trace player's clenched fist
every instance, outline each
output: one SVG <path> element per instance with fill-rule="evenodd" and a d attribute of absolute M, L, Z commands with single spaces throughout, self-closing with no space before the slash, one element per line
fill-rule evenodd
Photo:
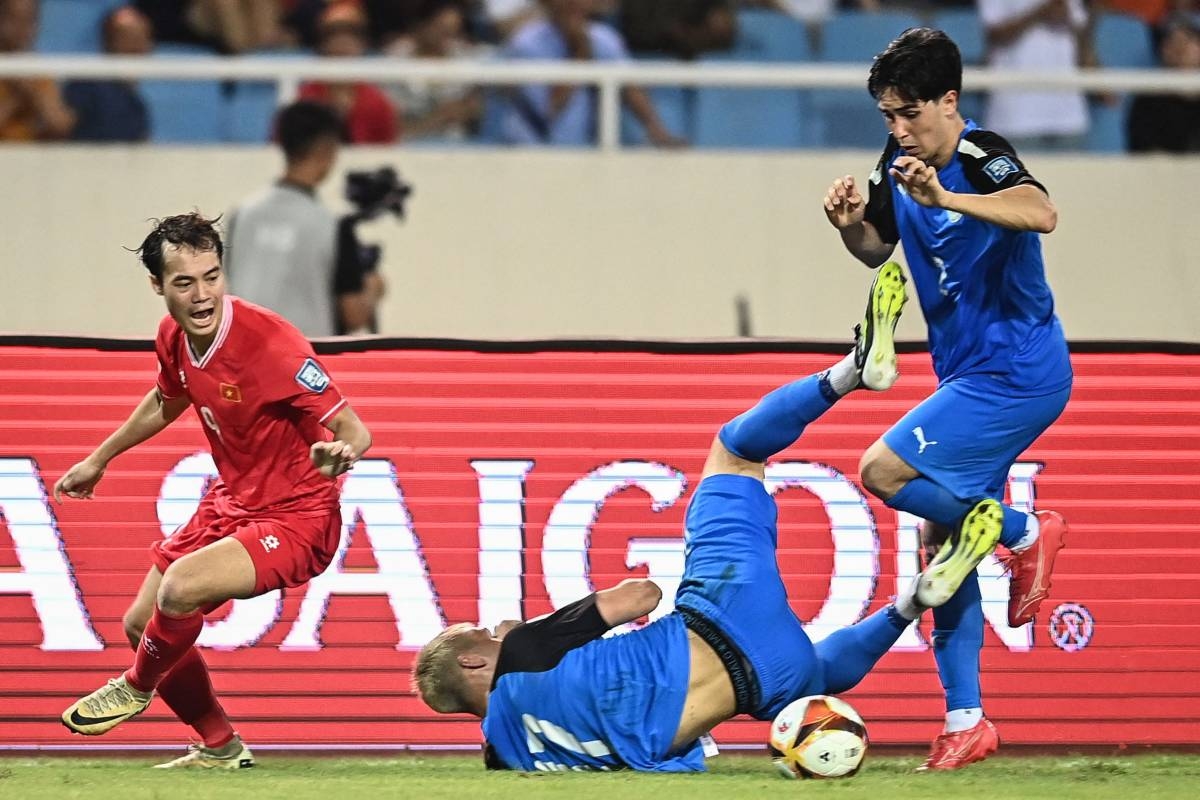
<path fill-rule="evenodd" d="M 53 495 L 56 502 L 61 504 L 61 497 L 64 493 L 69 497 L 77 499 L 90 499 L 93 495 L 95 487 L 103 476 L 105 471 L 104 467 L 98 466 L 88 459 L 75 465 L 57 481 L 53 489 Z"/>
<path fill-rule="evenodd" d="M 313 464 L 323 476 L 331 478 L 339 476 L 349 470 L 358 459 L 357 455 L 349 444 L 341 441 L 317 442 L 310 447 L 310 456 Z"/>
<path fill-rule="evenodd" d="M 865 214 L 865 201 L 858 189 L 853 177 L 848 174 L 835 180 L 824 197 L 824 208 L 829 221 L 839 230 L 862 222 Z"/>

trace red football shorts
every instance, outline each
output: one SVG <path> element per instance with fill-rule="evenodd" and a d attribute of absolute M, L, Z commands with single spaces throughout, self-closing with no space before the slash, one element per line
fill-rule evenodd
<path fill-rule="evenodd" d="M 192 518 L 167 538 L 153 543 L 150 548 L 153 563 L 164 574 L 171 563 L 214 542 L 231 537 L 240 541 L 252 559 L 256 574 L 254 596 L 276 589 L 301 585 L 326 570 L 335 555 L 340 541 L 341 525 L 340 506 L 334 505 L 329 511 L 279 512 L 243 516 L 222 513 L 215 491 L 206 494 Z"/>

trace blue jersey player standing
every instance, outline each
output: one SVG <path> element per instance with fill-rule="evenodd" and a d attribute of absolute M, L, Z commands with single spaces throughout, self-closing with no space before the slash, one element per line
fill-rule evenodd
<path fill-rule="evenodd" d="M 1016 627 L 1030 622 L 1048 593 L 1053 565 L 1067 528 L 1055 512 L 1024 513 L 1001 504 L 1010 465 L 1065 409 L 1073 380 L 1068 350 L 1045 277 L 1039 235 L 1054 230 L 1058 215 L 1043 186 L 1030 175 L 1010 145 L 1000 136 L 964 119 L 957 110 L 962 70 L 958 47 L 941 31 L 915 27 L 904 32 L 874 60 L 867 85 L 891 132 L 883 155 L 870 177 L 866 201 L 851 175 L 836 180 L 825 195 L 823 208 L 850 253 L 870 267 L 879 266 L 902 242 L 928 328 L 929 346 L 939 383 L 937 390 L 883 435 L 862 457 L 860 470 L 864 486 L 892 507 L 921 517 L 927 554 L 970 512 L 998 528 L 1003 560 L 1011 571 L 1009 624 Z M 984 624 L 977 577 L 971 574 L 950 600 L 935 610 L 934 652 L 947 699 L 947 723 L 922 769 L 954 769 L 986 757 L 998 747 L 998 734 L 982 712 L 978 667 Z"/>
<path fill-rule="evenodd" d="M 644 771 L 703 771 L 702 735 L 739 712 L 770 720 L 790 701 L 806 695 L 840 693 L 855 685 L 926 607 L 949 598 L 995 543 L 971 513 L 956 538 L 958 557 L 926 570 L 893 604 L 813 645 L 790 607 L 776 561 L 776 505 L 764 487 L 764 461 L 797 440 L 804 428 L 862 382 L 863 357 L 857 350 L 829 370 L 783 385 L 719 429 L 685 518 L 685 566 L 673 612 L 630 634 L 601 638 L 609 629 L 647 614 L 658 605 L 662 592 L 650 581 L 635 579 L 590 595 L 547 616 L 524 623 L 504 623 L 495 632 L 463 623 L 450 626 L 421 650 L 414 669 L 414 685 L 425 703 L 440 713 L 468 712 L 482 718 L 486 764 L 492 768 L 534 771 L 633 769 Z M 884 323 L 875 340 L 886 348 L 904 299 L 902 280 L 885 281 L 872 300 Z M 895 374 L 866 381 L 869 388 L 886 389 Z"/>

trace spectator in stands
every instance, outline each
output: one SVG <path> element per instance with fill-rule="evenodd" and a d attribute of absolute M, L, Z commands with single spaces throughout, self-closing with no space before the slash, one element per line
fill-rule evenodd
<path fill-rule="evenodd" d="M 708 51 L 729 49 L 733 44 L 737 29 L 735 2 L 731 0 L 659 0 L 649 4 L 641 0 L 622 0 L 618 19 L 621 31 L 631 51 L 663 55 L 685 60 L 692 60 Z"/>
<path fill-rule="evenodd" d="M 486 16 L 495 32 L 495 40 L 499 42 L 507 42 L 517 30 L 542 16 L 542 10 L 537 0 L 482 0 Z"/>
<path fill-rule="evenodd" d="M 146 106 L 134 81 L 115 79 L 100 80 L 79 80 L 68 82 L 63 89 L 64 98 L 77 117 L 71 136 L 72 140 L 98 142 L 135 142 L 148 140 L 150 129 Z M 115 55 L 146 55 L 154 49 L 153 32 L 148 18 L 134 7 L 127 5 L 116 8 L 105 17 L 102 28 L 104 52 Z"/>
<path fill-rule="evenodd" d="M 988 44 L 988 65 L 996 69 L 1070 71 L 1080 66 L 1094 65 L 1094 56 L 1090 51 L 1089 16 L 1082 0 L 977 0 L 977 7 L 984 25 Z M 1089 123 L 1087 103 L 1084 93 L 1078 90 L 997 90 L 989 94 L 985 115 L 987 128 L 1002 132 L 1018 153 L 1034 150 L 1082 150 Z"/>
<path fill-rule="evenodd" d="M 333 107 L 343 119 L 343 141 L 354 144 L 383 144 L 395 142 L 399 136 L 399 122 L 396 110 L 386 94 L 376 86 L 362 82 L 340 83 L 311 82 L 301 85 L 300 98 L 326 103 Z M 352 2 L 336 2 L 329 5 L 322 14 L 318 28 L 318 52 L 325 57 L 363 57 L 368 51 L 367 17 L 361 7 Z"/>
<path fill-rule="evenodd" d="M 75 114 L 64 101 L 57 83 L 49 77 L 0 79 L 0 141 L 58 140 L 67 137 L 75 125 Z M 0 53 L 22 53 L 31 50 L 38 31 L 39 3 L 35 0 L 0 0 Z"/>
<path fill-rule="evenodd" d="M 464 140 L 477 125 L 482 113 L 483 102 L 481 90 L 461 83 L 411 82 L 396 87 L 391 94 L 403 117 L 405 139 L 416 139 L 433 137 L 454 140 Z M 469 59 L 477 56 L 478 50 L 467 41 L 465 33 L 465 8 L 462 0 L 420 0 L 412 25 L 408 33 L 396 39 L 388 49 L 388 54 L 401 58 L 440 59 Z"/>
<path fill-rule="evenodd" d="M 505 93 L 499 134 L 502 141 L 513 144 L 542 144 L 566 146 L 584 146 L 596 142 L 597 112 L 597 91 L 585 85 L 560 84 L 552 86 L 531 84 Z M 608 26 L 590 20 L 590 0 L 541 0 L 547 18 L 530 22 L 516 32 L 504 51 L 505 58 L 514 59 L 597 61 L 622 61 L 629 57 L 620 33 Z M 655 146 L 678 146 L 685 143 L 666 129 L 645 92 L 636 87 L 627 87 L 623 93 L 624 100 L 645 128 L 649 139 Z"/>
<path fill-rule="evenodd" d="M 371 323 L 384 292 L 384 282 L 378 272 L 362 270 L 356 240 L 344 234 L 338 219 L 319 202 L 316 192 L 329 175 L 337 158 L 342 125 L 340 119 L 327 105 L 300 100 L 282 109 L 276 119 L 276 136 L 285 158 L 285 174 L 272 186 L 248 199 L 230 214 L 227 233 L 226 271 L 232 293 L 278 312 L 310 338 L 363 329 Z"/>
<path fill-rule="evenodd" d="M 1128 118 L 1129 148 L 1135 152 L 1159 151 L 1175 153 L 1200 153 L 1200 95 L 1160 94 L 1137 96 L 1131 106 Z M 1162 65 L 1170 69 L 1200 70 L 1200 24 L 1195 17 L 1181 13 L 1171 18 L 1162 28 L 1158 51 Z"/>
<path fill-rule="evenodd" d="M 282 14 L 280 0 L 194 0 L 191 6 L 192 25 L 204 36 L 215 43 L 221 53 L 238 54 L 257 49 L 285 47 L 295 43 L 287 34 L 281 23 Z"/>
<path fill-rule="evenodd" d="M 1115 13 L 1120 13 L 1138 17 L 1148 25 L 1157 28 L 1174 13 L 1200 13 L 1200 1 L 1196 0 L 1096 0 L 1097 10 Z"/>
<path fill-rule="evenodd" d="M 135 5 L 148 16 L 159 40 L 179 43 L 204 45 L 226 54 L 239 54 L 256 49 L 288 46 L 295 43 L 281 23 L 282 14 L 280 0 L 136 0 Z"/>

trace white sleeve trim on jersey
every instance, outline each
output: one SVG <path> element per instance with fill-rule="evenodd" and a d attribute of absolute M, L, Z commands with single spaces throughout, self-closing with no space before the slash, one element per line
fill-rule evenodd
<path fill-rule="evenodd" d="M 325 414 L 319 419 L 319 423 L 323 423 L 333 415 L 343 406 L 347 404 L 347 400 L 343 398 Z"/>

